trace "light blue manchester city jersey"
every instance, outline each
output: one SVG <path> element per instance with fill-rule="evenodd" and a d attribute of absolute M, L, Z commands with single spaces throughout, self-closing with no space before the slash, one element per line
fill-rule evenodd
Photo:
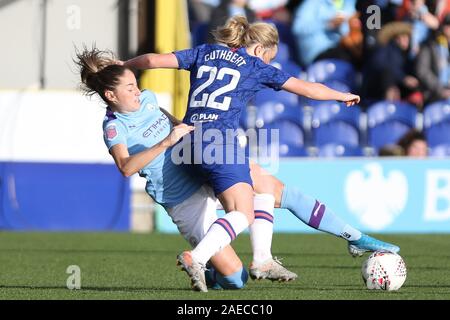
<path fill-rule="evenodd" d="M 104 138 L 105 143 L 109 149 L 113 146 L 120 143 L 126 145 L 130 156 L 150 148 L 164 139 L 170 132 L 172 125 L 169 118 L 159 109 L 155 95 L 147 90 L 143 90 L 140 96 L 140 109 L 134 112 L 124 113 L 112 112 L 108 107 L 103 124 Z M 201 185 L 201 181 L 196 180 L 184 170 L 182 166 L 178 166 L 173 163 L 170 156 L 171 148 L 162 153 L 139 172 L 139 175 L 147 179 L 146 190 L 149 195 L 157 202 L 166 207 L 172 207 L 180 203 L 189 197 L 199 189 Z"/>

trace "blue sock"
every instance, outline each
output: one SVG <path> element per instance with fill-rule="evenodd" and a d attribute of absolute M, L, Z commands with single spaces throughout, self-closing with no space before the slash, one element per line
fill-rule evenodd
<path fill-rule="evenodd" d="M 300 190 L 294 187 L 285 186 L 282 194 L 281 207 L 287 209 L 292 212 L 295 216 L 306 224 L 318 230 L 336 235 L 350 241 L 357 240 L 361 237 L 361 232 L 350 226 L 335 214 L 322 203 L 308 196 L 301 193 Z"/>
<path fill-rule="evenodd" d="M 212 266 L 209 266 L 207 271 L 205 271 L 205 277 L 208 287 L 212 289 L 224 289 L 231 290 L 240 289 L 244 287 L 247 282 L 248 278 L 248 274 L 245 268 L 243 267 L 239 270 L 231 275 L 225 276 L 216 271 Z"/>

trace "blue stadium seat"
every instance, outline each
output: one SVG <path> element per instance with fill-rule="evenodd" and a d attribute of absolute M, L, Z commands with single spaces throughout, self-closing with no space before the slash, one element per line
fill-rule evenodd
<path fill-rule="evenodd" d="M 404 102 L 398 102 L 380 101 L 368 107 L 367 111 L 368 123 L 368 144 L 376 150 L 385 145 L 390 144 L 394 144 L 409 130 L 416 127 L 418 112 L 415 106 L 409 104 Z"/>
<path fill-rule="evenodd" d="M 425 107 L 423 114 L 424 114 L 424 131 L 427 138 L 428 145 L 431 147 L 435 147 L 439 145 L 446 144 L 450 144 L 450 102 L 445 100 L 436 102 Z"/>
<path fill-rule="evenodd" d="M 429 155 L 429 156 L 440 157 L 450 157 L 450 143 L 448 144 L 443 144 L 435 146 L 430 148 Z"/>
<path fill-rule="evenodd" d="M 261 105 L 256 109 L 256 127 L 260 128 L 277 121 L 283 120 L 287 120 L 292 122 L 301 127 L 303 127 L 303 122 L 304 118 L 303 109 L 299 106 L 296 105 L 290 106 L 286 104 L 273 102 L 268 102 Z"/>
<path fill-rule="evenodd" d="M 267 145 L 276 144 L 279 142 L 279 145 L 285 145 L 295 147 L 304 147 L 305 141 L 305 134 L 302 127 L 298 124 L 286 119 L 281 119 L 265 125 L 262 128 L 258 129 L 258 141 L 259 145 Z M 272 130 L 278 130 L 278 141 L 274 140 L 277 137 Z M 263 131 L 263 130 L 265 130 L 265 136 Z"/>
<path fill-rule="evenodd" d="M 337 121 L 335 122 L 330 122 L 326 124 L 322 125 L 315 129 L 313 129 L 314 144 L 317 146 L 325 145 L 330 143 L 343 144 L 351 146 L 358 146 L 360 143 L 360 137 L 358 129 L 351 125 L 345 122 L 341 121 Z"/>
<path fill-rule="evenodd" d="M 307 69 L 307 75 L 308 81 L 324 83 L 330 81 L 336 80 L 347 85 L 351 88 L 354 88 L 355 84 L 356 73 L 354 67 L 348 62 L 342 60 L 336 59 L 325 59 L 314 62 Z"/>
<path fill-rule="evenodd" d="M 277 68 L 286 72 L 290 75 L 297 78 L 302 78 L 302 70 L 300 66 L 291 60 L 284 60 L 282 61 L 275 59 L 271 62 L 271 65 Z"/>
<path fill-rule="evenodd" d="M 313 121 L 312 126 L 316 128 L 323 124 L 336 121 L 343 121 L 348 123 L 352 125 L 359 130 L 360 124 L 361 111 L 360 107 L 356 105 L 351 107 L 346 107 L 343 103 L 324 101 L 319 101 L 313 108 Z"/>
<path fill-rule="evenodd" d="M 321 157 L 359 157 L 364 156 L 364 154 L 362 148 L 358 146 L 352 146 L 340 144 L 326 144 L 324 145 L 319 147 L 318 150 L 318 156 Z"/>
<path fill-rule="evenodd" d="M 273 152 L 278 152 L 278 156 L 285 157 L 308 156 L 304 143 L 305 139 L 303 128 L 298 124 L 285 119 L 281 119 L 266 125 L 258 130 L 258 142 L 259 150 L 265 155 L 269 155 Z M 278 134 L 274 133 L 274 129 L 278 129 Z M 278 138 L 278 140 L 272 140 Z"/>
<path fill-rule="evenodd" d="M 320 146 L 332 143 L 342 144 L 352 146 L 356 146 L 360 144 L 361 136 L 361 130 L 360 121 L 361 111 L 359 107 L 355 106 L 348 108 L 344 104 L 325 102 L 313 106 L 312 125 L 312 131 L 315 145 Z"/>
<path fill-rule="evenodd" d="M 256 107 L 260 107 L 266 104 L 273 104 L 280 103 L 286 106 L 298 106 L 298 95 L 283 90 L 277 91 L 270 89 L 263 89 L 256 94 L 253 102 Z"/>

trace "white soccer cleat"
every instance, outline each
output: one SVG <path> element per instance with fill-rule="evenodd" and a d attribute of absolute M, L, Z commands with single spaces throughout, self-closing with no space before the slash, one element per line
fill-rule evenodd
<path fill-rule="evenodd" d="M 272 281 L 293 281 L 299 276 L 283 267 L 281 262 L 276 258 L 271 258 L 266 261 L 262 263 L 257 265 L 254 263 L 250 264 L 249 271 L 250 277 L 254 280 L 264 279 L 268 279 Z"/>
<path fill-rule="evenodd" d="M 208 291 L 205 278 L 205 266 L 202 264 L 194 260 L 192 256 L 190 251 L 186 251 L 177 256 L 177 265 L 181 267 L 181 270 L 186 271 L 191 280 L 191 286 L 195 292 L 196 291 L 206 292 Z"/>

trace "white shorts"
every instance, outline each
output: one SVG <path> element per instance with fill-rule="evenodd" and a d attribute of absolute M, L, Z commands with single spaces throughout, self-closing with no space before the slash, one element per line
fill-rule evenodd
<path fill-rule="evenodd" d="M 218 218 L 217 213 L 217 209 L 220 209 L 220 203 L 215 196 L 212 188 L 207 185 L 203 185 L 199 190 L 190 197 L 181 203 L 171 208 L 166 209 L 169 215 L 177 227 L 180 233 L 191 245 L 194 248 L 206 234 L 210 227 Z"/>

